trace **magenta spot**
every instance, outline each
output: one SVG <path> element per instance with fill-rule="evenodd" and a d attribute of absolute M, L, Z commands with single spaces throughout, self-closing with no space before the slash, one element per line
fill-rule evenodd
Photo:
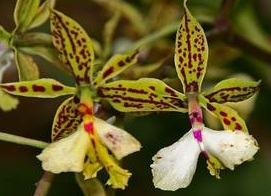
<path fill-rule="evenodd" d="M 84 124 L 84 129 L 88 132 L 92 134 L 93 134 L 93 123 L 91 122 Z"/>
<path fill-rule="evenodd" d="M 20 86 L 19 89 L 19 91 L 23 93 L 28 91 L 28 88 L 25 86 Z"/>
<path fill-rule="evenodd" d="M 199 128 L 198 130 L 194 130 L 193 133 L 194 137 L 198 142 L 202 142 L 202 136 L 201 131 Z"/>

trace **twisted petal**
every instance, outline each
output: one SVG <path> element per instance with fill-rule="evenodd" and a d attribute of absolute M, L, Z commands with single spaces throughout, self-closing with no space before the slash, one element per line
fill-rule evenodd
<path fill-rule="evenodd" d="M 94 122 L 94 126 L 96 127 L 98 135 L 105 146 L 114 154 L 117 159 L 121 159 L 126 156 L 132 153 L 140 150 L 141 146 L 138 140 L 137 140 L 131 135 L 127 132 L 104 121 L 100 119 L 96 118 L 95 118 Z"/>
<path fill-rule="evenodd" d="M 47 146 L 37 158 L 42 161 L 42 166 L 44 170 L 49 171 L 54 173 L 67 172 L 81 172 L 84 167 L 84 160 L 88 150 L 90 146 L 90 141 L 87 131 L 86 133 L 82 127 L 83 126 L 79 126 L 78 130 L 69 136 L 58 141 L 52 143 Z"/>
<path fill-rule="evenodd" d="M 229 130 L 223 131 L 215 131 L 211 129 L 205 127 L 202 132 L 203 136 L 203 142 L 205 147 L 208 152 L 216 157 L 229 169 L 233 170 L 235 165 L 239 165 L 245 161 L 252 159 L 254 155 L 258 150 L 259 148 L 256 141 L 252 136 L 245 132 L 239 131 L 233 131 Z"/>
<path fill-rule="evenodd" d="M 155 187 L 159 188 L 163 190 L 169 190 L 173 191 L 178 189 L 187 187 L 190 183 L 192 179 L 195 172 L 197 163 L 198 157 L 200 153 L 200 149 L 196 141 L 193 137 L 191 130 L 179 140 L 172 145 L 164 148 L 159 151 L 153 158 L 154 163 L 151 165 L 153 176 L 153 180 Z"/>

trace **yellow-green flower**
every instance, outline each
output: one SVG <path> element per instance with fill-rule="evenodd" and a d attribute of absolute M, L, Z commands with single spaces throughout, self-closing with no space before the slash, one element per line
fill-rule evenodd
<path fill-rule="evenodd" d="M 118 54 L 112 57 L 98 73 L 94 73 L 94 53 L 91 40 L 82 27 L 70 18 L 55 10 L 51 11 L 51 29 L 53 36 L 53 42 L 58 51 L 61 60 L 72 72 L 76 83 L 76 87 L 67 86 L 53 79 L 45 78 L 31 81 L 27 81 L 12 83 L 6 83 L 1 85 L 2 89 L 11 94 L 29 97 L 52 98 L 65 95 L 72 95 L 61 104 L 56 113 L 52 129 L 52 143 L 48 145 L 38 157 L 42 162 L 43 169 L 54 173 L 67 172 L 83 172 L 86 178 L 94 178 L 100 169 L 105 168 L 109 174 L 108 184 L 112 185 L 113 188 L 125 188 L 131 173 L 119 166 L 117 161 L 127 155 L 141 149 L 140 143 L 136 139 L 126 132 L 100 119 L 95 117 L 94 104 L 100 100 L 96 93 L 96 88 L 104 85 L 106 81 L 114 77 L 119 73 L 137 61 L 137 53 L 125 55 Z"/>

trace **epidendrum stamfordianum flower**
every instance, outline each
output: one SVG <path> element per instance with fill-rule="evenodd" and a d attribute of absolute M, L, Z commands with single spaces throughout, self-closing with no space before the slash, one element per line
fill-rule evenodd
<path fill-rule="evenodd" d="M 159 188 L 165 190 L 174 190 L 187 187 L 190 183 L 196 169 L 198 157 L 201 153 L 206 157 L 209 169 L 211 174 L 219 178 L 220 169 L 228 168 L 233 170 L 235 166 L 253 158 L 254 155 L 258 150 L 257 142 L 248 132 L 245 122 L 233 109 L 225 105 L 226 102 L 237 102 L 245 100 L 252 96 L 258 90 L 260 82 L 257 82 L 235 78 L 224 80 L 220 82 L 213 88 L 207 91 L 201 92 L 201 85 L 206 71 L 208 55 L 208 49 L 207 40 L 203 29 L 189 11 L 184 0 L 184 15 L 176 35 L 175 52 L 175 67 L 179 78 L 183 87 L 183 93 L 176 91 L 161 81 L 156 79 L 148 78 L 143 78 L 136 81 L 130 81 L 120 80 L 106 84 L 98 88 L 99 96 L 106 98 L 112 105 L 116 109 L 123 112 L 150 111 L 165 111 L 188 112 L 189 117 L 192 128 L 178 141 L 172 145 L 159 150 L 153 158 L 153 164 L 151 165 L 154 185 Z M 203 125 L 202 107 L 219 118 L 225 130 L 219 131 L 211 130 Z"/>
<path fill-rule="evenodd" d="M 70 18 L 55 10 L 51 10 L 51 29 L 53 37 L 53 42 L 58 51 L 61 61 L 69 67 L 75 79 L 76 84 L 76 88 L 65 85 L 53 79 L 46 78 L 30 81 L 7 83 L 1 85 L 2 89 L 11 94 L 16 95 L 29 97 L 50 98 L 66 95 L 72 95 L 59 106 L 54 119 L 52 130 L 52 143 L 47 146 L 37 158 L 42 161 L 43 169 L 54 173 L 67 172 L 83 172 L 86 179 L 95 177 L 98 171 L 105 168 L 109 174 L 109 179 L 107 183 L 114 188 L 124 188 L 127 184 L 128 180 L 131 175 L 127 170 L 121 168 L 116 162 L 129 154 L 139 150 L 141 145 L 135 138 L 125 131 L 110 124 L 105 121 L 94 116 L 95 113 L 94 106 L 99 100 L 97 96 L 96 89 L 104 85 L 106 81 L 114 77 L 119 73 L 137 61 L 137 52 L 126 55 L 119 54 L 112 57 L 98 73 L 93 71 L 97 69 L 94 64 L 94 53 L 91 40 L 82 27 Z"/>

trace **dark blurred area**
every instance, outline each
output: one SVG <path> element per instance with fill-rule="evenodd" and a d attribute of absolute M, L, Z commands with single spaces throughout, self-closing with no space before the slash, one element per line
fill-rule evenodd
<path fill-rule="evenodd" d="M 213 85 L 218 81 L 227 78 L 236 73 L 248 75 L 254 80 L 262 80 L 261 87 L 252 111 L 246 120 L 250 132 L 258 141 L 260 148 L 253 161 L 245 163 L 231 171 L 227 169 L 222 171 L 220 181 L 210 175 L 204 157 L 200 157 L 197 169 L 192 182 L 188 188 L 172 192 L 162 191 L 153 187 L 150 165 L 152 161 L 152 157 L 158 150 L 175 142 L 190 128 L 187 114 L 177 113 L 160 113 L 139 117 L 127 116 L 125 122 L 125 129 L 131 133 L 141 142 L 143 147 L 141 151 L 124 158 L 123 167 L 129 169 L 133 174 L 129 182 L 129 186 L 124 190 L 117 190 L 116 195 L 123 196 L 147 195 L 152 196 L 196 195 L 207 196 L 252 196 L 259 195 L 263 196 L 271 194 L 271 117 L 270 113 L 271 109 L 271 61 L 261 58 L 261 54 L 252 55 L 237 46 L 227 44 L 222 40 L 213 40 L 209 43 L 210 51 L 207 73 L 204 83 L 206 87 Z M 43 174 L 41 163 L 35 158 L 42 150 L 0 141 L 0 195 L 10 196 L 15 195 L 34 195 L 35 185 Z M 21 98 L 18 108 L 10 112 L 0 112 L 0 131 L 49 142 L 50 138 L 50 132 L 55 112 L 65 97 L 54 99 Z M 260 47 L 271 54 L 271 5 L 270 0 L 236 0 L 231 15 L 233 25 L 237 32 L 242 32 L 249 41 L 249 37 Z M 143 16 L 146 20 L 146 32 L 138 31 L 128 19 L 123 17 L 116 31 L 115 40 L 123 38 L 133 41 L 160 28 L 170 22 L 177 21 L 182 17 L 182 1 L 174 0 L 127 0 L 126 2 L 134 6 Z M 92 38 L 101 42 L 103 27 L 112 14 L 110 10 L 96 2 L 89 0 L 74 1 L 70 0 L 57 0 L 56 8 L 81 24 Z M 174 40 L 175 32 L 165 38 L 156 41 L 148 51 L 145 61 L 160 61 L 162 55 L 168 58 L 165 65 L 170 70 L 174 70 L 173 64 Z M 83 195 L 75 180 L 73 173 L 57 174 L 49 194 L 50 196 L 63 195 Z M 218 14 L 221 1 L 203 0 L 189 0 L 188 4 L 194 12 L 198 11 L 197 16 L 209 26 L 213 16 Z M 51 77 L 66 83 L 72 83 L 70 77 L 51 64 L 40 58 L 35 58 L 41 72 L 41 77 Z M 14 27 L 13 12 L 16 1 L 0 1 L 0 10 L 1 16 L 0 23 L 6 30 L 11 31 Z M 4 81 L 16 81 L 18 76 L 14 67 L 5 74 Z M 47 22 L 39 30 L 49 32 L 49 26 Z M 253 14 L 253 26 L 251 20 Z"/>

